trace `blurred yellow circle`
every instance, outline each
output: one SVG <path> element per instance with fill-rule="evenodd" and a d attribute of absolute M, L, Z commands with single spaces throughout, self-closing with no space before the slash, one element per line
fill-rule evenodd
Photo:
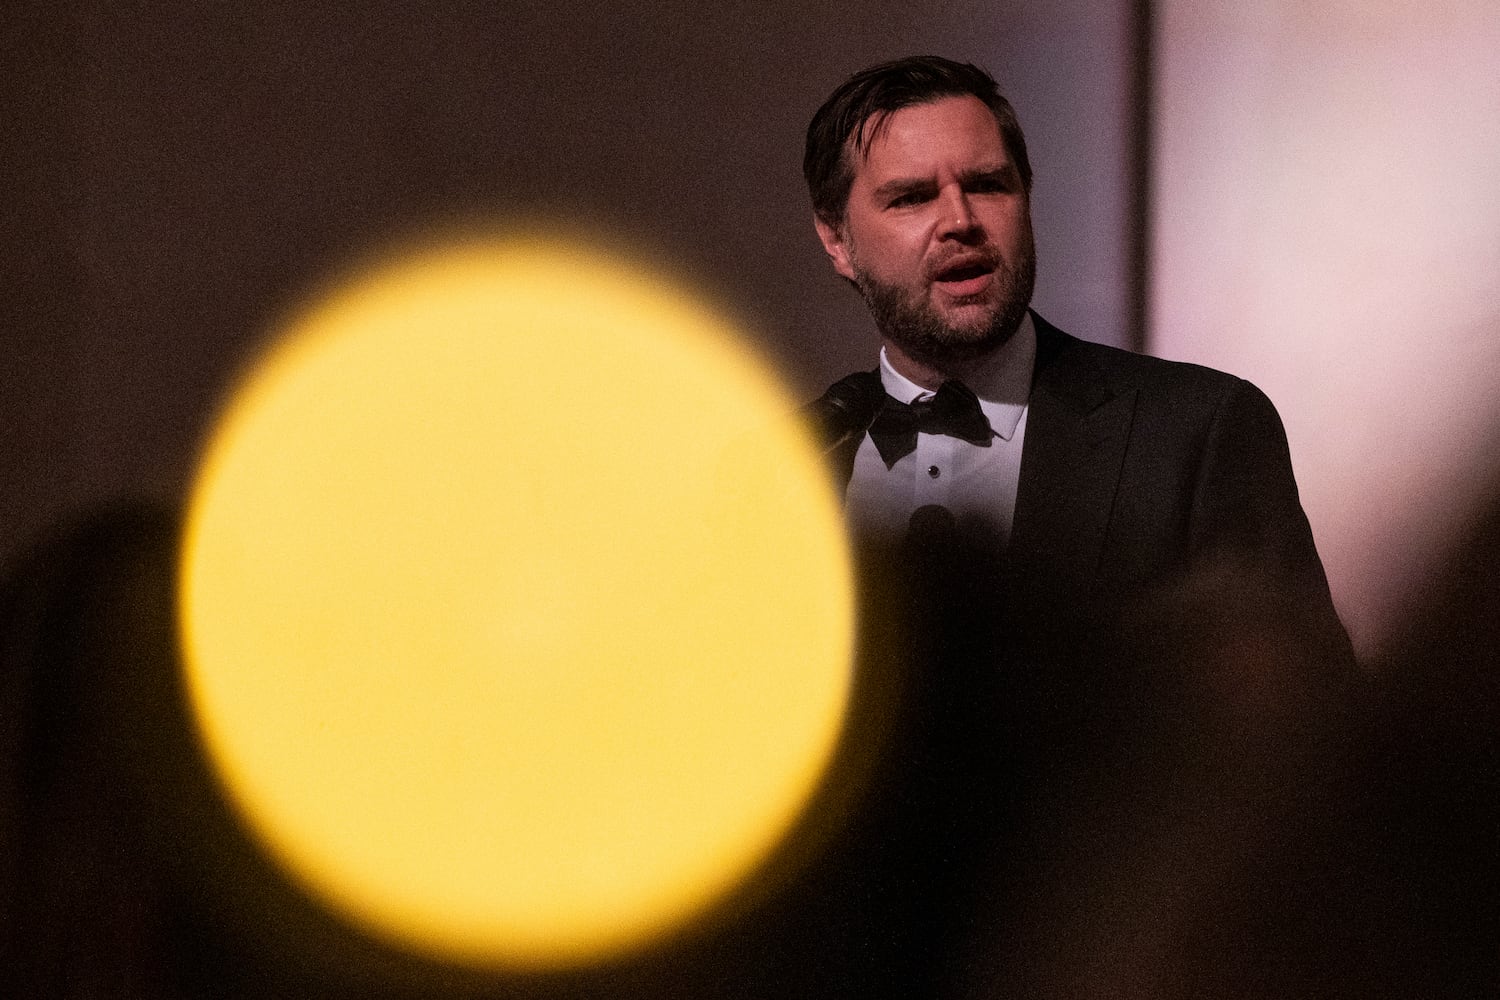
<path fill-rule="evenodd" d="M 753 873 L 802 812 L 837 743 L 851 684 L 852 586 L 837 502 L 813 447 L 786 416 L 792 404 L 733 327 L 680 288 L 574 243 L 521 238 L 465 241 L 372 272 L 302 316 L 236 395 L 206 451 L 193 492 L 182 556 L 180 607 L 188 690 L 210 759 L 248 826 L 294 879 L 365 931 L 439 958 L 516 967 L 556 967 L 605 959 L 682 927 Z"/>

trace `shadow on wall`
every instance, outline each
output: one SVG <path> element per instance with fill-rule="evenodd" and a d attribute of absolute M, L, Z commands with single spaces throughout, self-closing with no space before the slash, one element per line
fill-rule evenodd
<path fill-rule="evenodd" d="M 1006 715 L 1023 728 L 1046 712 L 1045 741 L 1003 740 L 1026 751 L 1027 778 L 1004 837 L 974 847 L 975 902 L 950 926 L 937 995 L 1099 997 L 1482 996 L 1500 987 L 1495 850 L 1500 828 L 1500 506 L 1478 529 L 1388 656 L 1350 683 L 1287 642 L 1282 619 L 1231 567 L 1182 584 L 1137 617 L 1108 655 L 1055 659 L 1081 672 L 1029 681 Z M 0 914 L 7 979 L 26 997 L 145 997 L 688 996 L 825 996 L 842 963 L 889 965 L 892 937 L 819 937 L 821 924 L 842 922 L 852 898 L 794 886 L 727 928 L 633 962 L 548 978 L 482 976 L 396 954 L 340 928 L 276 879 L 235 829 L 194 747 L 172 657 L 172 581 L 177 521 L 170 512 L 121 508 L 91 520 L 38 552 L 3 589 L 0 766 Z M 825 872 L 891 856 L 858 840 L 884 828 L 876 823 L 830 847 Z M 820 956 L 809 939 L 845 948 L 836 961 Z"/>

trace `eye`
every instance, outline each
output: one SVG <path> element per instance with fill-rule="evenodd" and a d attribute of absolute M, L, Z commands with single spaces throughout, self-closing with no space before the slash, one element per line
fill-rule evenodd
<path fill-rule="evenodd" d="M 911 190 L 900 194 L 891 199 L 887 204 L 887 208 L 898 208 L 914 206 L 929 200 L 930 195 L 926 192 L 921 190 Z"/>
<path fill-rule="evenodd" d="M 1007 193 L 1014 190 L 1011 175 L 1007 172 L 998 172 L 976 176 L 965 185 L 967 192 L 978 194 L 988 194 Z"/>

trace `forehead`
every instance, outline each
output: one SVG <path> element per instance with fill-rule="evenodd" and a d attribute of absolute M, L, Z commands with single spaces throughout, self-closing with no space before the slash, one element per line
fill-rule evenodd
<path fill-rule="evenodd" d="M 895 176 L 926 176 L 946 168 L 962 170 L 995 169 L 1010 164 L 997 119 L 980 99 L 966 95 L 946 97 L 930 102 L 909 106 L 867 119 L 860 128 L 864 147 L 857 151 L 851 138 L 849 151 L 856 184 L 862 181 L 877 183 Z"/>

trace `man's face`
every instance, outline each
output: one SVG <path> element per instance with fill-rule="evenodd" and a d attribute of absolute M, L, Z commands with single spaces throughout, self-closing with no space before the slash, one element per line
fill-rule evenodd
<path fill-rule="evenodd" d="M 957 95 L 891 112 L 862 154 L 850 151 L 855 173 L 842 226 L 834 227 L 818 219 L 817 230 L 837 272 L 855 283 L 868 303 L 887 345 L 938 371 L 976 359 L 1002 344 L 1014 333 L 1029 303 L 1034 283 L 1035 259 L 1027 193 L 1005 148 L 994 116 L 978 98 Z"/>

